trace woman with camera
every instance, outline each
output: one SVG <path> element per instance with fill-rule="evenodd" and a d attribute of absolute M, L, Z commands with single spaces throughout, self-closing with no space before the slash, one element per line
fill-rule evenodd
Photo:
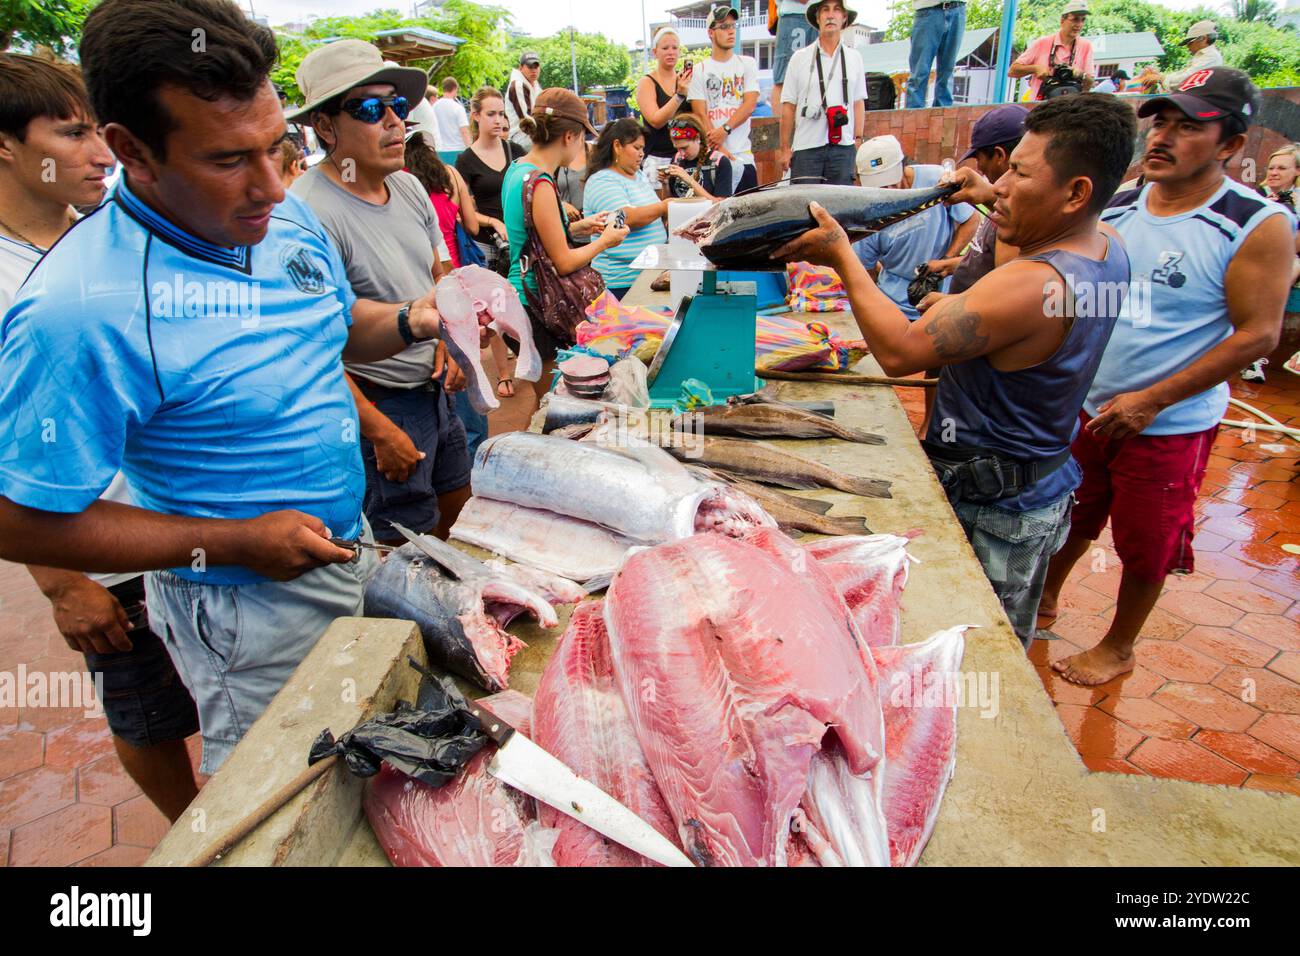
<path fill-rule="evenodd" d="M 628 292 L 638 274 L 630 264 L 646 246 L 667 243 L 667 233 L 662 220 L 667 212 L 668 200 L 659 200 L 655 189 L 641 171 L 645 145 L 644 131 L 634 119 L 624 118 L 607 125 L 601 133 L 589 161 L 584 200 L 584 215 L 590 217 L 602 214 L 622 215 L 630 232 L 618 248 L 605 251 L 595 258 L 593 265 L 604 279 L 608 290 L 620 299 Z"/>
<path fill-rule="evenodd" d="M 652 52 L 656 60 L 655 69 L 641 78 L 636 87 L 636 96 L 645 129 L 646 172 L 653 182 L 658 169 L 665 167 L 672 161 L 675 150 L 669 136 L 669 123 L 677 114 L 690 112 L 690 106 L 687 95 L 693 70 L 689 62 L 680 73 L 676 71 L 680 48 L 680 40 L 676 31 L 670 27 L 662 27 L 654 36 Z"/>
<path fill-rule="evenodd" d="M 699 120 L 692 114 L 685 114 L 673 119 L 669 125 L 669 135 L 676 150 L 670 165 L 660 171 L 660 179 L 667 183 L 669 198 L 716 200 L 732 195 L 732 166 L 729 158 L 719 150 L 705 150 L 705 132 Z"/>

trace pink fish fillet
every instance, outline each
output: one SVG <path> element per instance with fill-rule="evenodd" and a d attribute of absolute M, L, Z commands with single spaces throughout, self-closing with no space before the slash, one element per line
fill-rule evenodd
<path fill-rule="evenodd" d="M 912 559 L 906 551 L 907 538 L 889 534 L 859 536 L 848 535 L 815 540 L 803 545 L 834 581 L 869 646 L 897 645 L 900 631 L 900 601 Z"/>
<path fill-rule="evenodd" d="M 552 865 L 543 847 L 548 841 L 538 831 L 534 801 L 488 774 L 485 768 L 495 750 L 491 743 L 470 760 L 457 778 L 435 789 L 383 764 L 380 773 L 367 784 L 363 801 L 368 820 L 391 862 L 397 866 L 499 866 Z M 505 691 L 482 700 L 483 704 L 526 736 L 530 733 L 531 699 L 515 691 Z"/>
<path fill-rule="evenodd" d="M 615 680 L 601 601 L 585 601 L 574 610 L 567 630 L 539 681 L 535 698 L 534 740 L 537 744 L 623 804 L 676 844 L 676 827 L 644 755 Z M 652 866 L 656 864 L 550 807 L 539 806 L 540 823 L 560 830 L 553 857 L 558 866 Z"/>
<path fill-rule="evenodd" d="M 945 789 L 955 769 L 957 721 L 955 693 L 964 647 L 964 626 L 938 632 L 922 643 L 872 648 L 879 668 L 887 744 L 884 809 L 888 830 L 892 866 L 911 866 L 917 862 L 935 824 Z"/>
<path fill-rule="evenodd" d="M 629 557 L 611 584 L 605 610 L 615 674 L 643 750 L 679 831 L 684 850 L 699 863 L 711 865 L 786 865 L 792 822 L 824 862 L 886 862 L 888 850 L 878 796 L 884 757 L 884 732 L 874 668 L 850 615 L 828 577 L 792 542 L 757 532 L 765 546 L 716 534 L 705 534 L 639 551 Z M 846 803 L 828 787 L 809 792 L 814 756 L 833 741 L 839 744 L 834 756 L 854 779 L 852 799 Z M 835 845 L 840 833 L 823 831 L 816 819 L 840 818 L 868 802 L 871 814 L 850 835 L 853 846 Z"/>
<path fill-rule="evenodd" d="M 479 342 L 479 315 L 485 313 L 492 315 L 492 327 L 515 338 L 520 343 L 514 377 L 535 382 L 542 372 L 542 362 L 533 340 L 530 322 L 513 287 L 506 279 L 483 267 L 471 265 L 454 270 L 436 285 L 435 299 L 442 323 L 443 339 L 454 359 L 467 376 L 467 395 L 475 410 L 484 414 L 499 407 L 500 403 L 482 366 Z"/>

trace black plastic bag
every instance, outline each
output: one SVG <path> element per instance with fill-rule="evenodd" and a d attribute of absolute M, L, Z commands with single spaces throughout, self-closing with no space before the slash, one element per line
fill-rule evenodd
<path fill-rule="evenodd" d="M 438 678 L 411 660 L 410 664 L 423 674 L 415 706 L 399 700 L 394 711 L 362 722 L 336 740 L 327 727 L 313 743 L 308 758 L 309 766 L 333 754 L 340 754 L 352 774 L 365 778 L 377 774 L 382 763 L 436 788 L 454 778 L 488 740 L 477 719 L 470 715 L 468 703 L 449 678 Z"/>

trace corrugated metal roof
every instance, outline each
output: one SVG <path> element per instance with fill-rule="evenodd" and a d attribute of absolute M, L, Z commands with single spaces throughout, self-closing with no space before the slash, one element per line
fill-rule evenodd
<path fill-rule="evenodd" d="M 458 46 L 466 42 L 464 39 L 422 27 L 416 26 L 377 31 L 375 36 L 397 36 L 406 34 L 437 42 Z"/>
<path fill-rule="evenodd" d="M 890 75 L 909 72 L 910 39 L 872 44 L 858 44 L 857 49 L 862 58 L 865 70 L 869 73 L 882 73 Z M 997 33 L 997 28 L 984 28 L 965 31 L 956 59 L 959 63 L 968 57 L 991 36 Z"/>
<path fill-rule="evenodd" d="M 1094 37 L 1086 37 L 1092 42 L 1094 53 L 1094 62 L 1107 63 L 1120 60 L 1156 58 L 1164 54 L 1164 50 L 1154 32 L 1141 32 L 1105 35 Z"/>

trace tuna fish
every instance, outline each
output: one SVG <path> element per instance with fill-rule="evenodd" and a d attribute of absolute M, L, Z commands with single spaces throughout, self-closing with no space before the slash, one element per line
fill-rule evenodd
<path fill-rule="evenodd" d="M 514 376 L 532 382 L 539 378 L 543 367 L 540 355 L 533 341 L 530 321 L 521 304 L 518 295 L 507 280 L 483 267 L 471 265 L 454 270 L 436 285 L 435 298 L 442 322 L 442 340 L 467 377 L 467 394 L 474 409 L 483 415 L 501 405 L 482 366 L 479 333 L 479 316 L 485 312 L 492 316 L 491 329 L 509 334 L 520 343 Z"/>
<path fill-rule="evenodd" d="M 908 578 L 910 564 L 914 561 L 905 549 L 909 539 L 889 534 L 851 536 L 811 541 L 804 546 L 833 580 L 868 644 L 876 647 L 898 644 L 900 632 L 900 598 Z"/>
<path fill-rule="evenodd" d="M 553 607 L 542 595 L 431 536 L 420 536 L 425 546 L 439 553 L 435 561 L 411 542 L 390 554 L 365 589 L 365 615 L 413 620 L 420 628 L 430 662 L 494 692 L 508 687 L 507 674 L 510 660 L 524 644 L 504 629 L 518 615 L 529 612 L 545 628 L 559 624 Z"/>
<path fill-rule="evenodd" d="M 675 234 L 697 244 L 709 260 L 722 269 L 770 271 L 773 265 L 772 251 L 817 226 L 808 206 L 817 201 L 836 219 L 854 241 L 941 203 L 957 187 L 951 186 L 901 190 L 883 188 L 827 185 L 788 185 L 753 191 L 724 199 L 678 229 Z"/>

